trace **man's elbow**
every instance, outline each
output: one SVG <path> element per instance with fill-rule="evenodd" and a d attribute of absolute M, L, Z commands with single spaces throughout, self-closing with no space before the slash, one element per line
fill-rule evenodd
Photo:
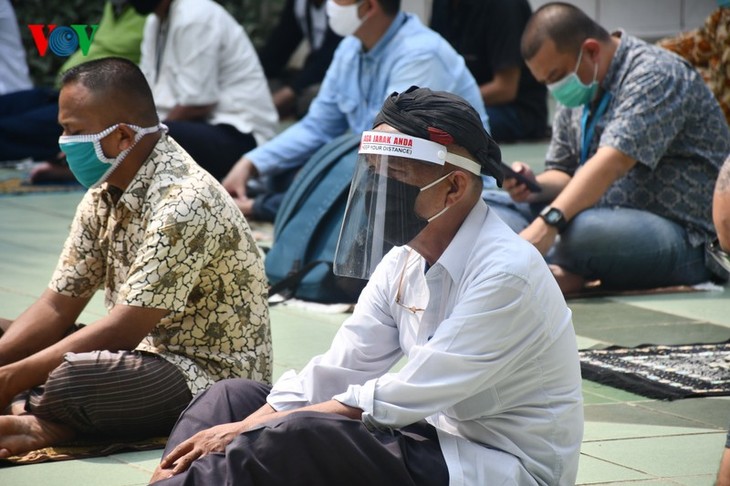
<path fill-rule="evenodd" d="M 713 220 L 717 233 L 721 248 L 726 251 L 730 251 L 730 190 L 722 192 L 716 191 L 713 200 Z"/>

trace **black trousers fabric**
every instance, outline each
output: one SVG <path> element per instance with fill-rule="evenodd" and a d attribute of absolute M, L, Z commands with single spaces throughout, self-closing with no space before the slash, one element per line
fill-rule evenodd
<path fill-rule="evenodd" d="M 241 133 L 235 128 L 229 125 L 211 125 L 203 121 L 165 121 L 169 129 L 169 135 L 181 145 L 192 157 L 195 161 L 217 179 L 222 180 L 233 166 L 244 154 L 257 146 L 256 141 L 252 134 Z"/>
<path fill-rule="evenodd" d="M 52 371 L 44 385 L 30 390 L 25 410 L 41 418 L 70 426 L 83 435 L 126 438 L 132 439 L 168 434 L 182 410 L 189 404 L 192 396 L 183 374 L 177 367 L 159 356 L 135 351 L 95 351 L 84 353 L 67 353 L 62 364 Z"/>
<path fill-rule="evenodd" d="M 330 485 L 427 486 L 446 486 L 449 480 L 447 467 L 443 458 L 435 429 L 423 421 L 398 430 L 388 431 L 369 431 L 362 422 L 338 415 L 312 412 L 297 412 L 280 419 L 275 419 L 234 439 L 224 453 L 210 454 L 195 461 L 187 471 L 175 477 L 156 483 L 163 486 L 184 485 L 207 485 L 326 486 Z M 223 380 L 196 397 L 178 421 L 170 437 L 165 455 L 177 445 L 198 431 L 222 423 L 241 420 L 264 404 L 269 391 L 268 386 L 248 380 Z"/>
<path fill-rule="evenodd" d="M 62 133 L 62 129 L 58 123 L 58 92 L 49 88 L 35 88 L 27 90 L 11 93 L 0 96 L 0 161 L 12 161 L 30 158 L 39 161 L 54 160 L 59 152 L 58 138 Z"/>

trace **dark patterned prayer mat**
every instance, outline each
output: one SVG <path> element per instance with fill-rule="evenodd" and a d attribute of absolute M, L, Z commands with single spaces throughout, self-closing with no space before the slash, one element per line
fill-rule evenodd
<path fill-rule="evenodd" d="M 585 350 L 579 352 L 583 378 L 651 398 L 660 399 L 675 399 L 693 397 L 730 395 L 730 341 L 724 343 L 685 345 L 643 345 L 632 348 L 611 347 L 603 350 Z"/>

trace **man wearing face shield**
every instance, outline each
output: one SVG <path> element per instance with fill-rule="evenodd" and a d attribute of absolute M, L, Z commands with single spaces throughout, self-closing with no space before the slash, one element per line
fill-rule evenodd
<path fill-rule="evenodd" d="M 0 414 L 0 458 L 72 440 L 78 436 L 120 440 L 166 435 L 193 396 L 217 380 L 232 377 L 247 377 L 266 381 L 271 379 L 271 348 L 266 283 L 260 256 L 245 220 L 218 182 L 191 159 L 159 122 L 151 90 L 138 66 L 124 58 L 105 58 L 78 65 L 64 74 L 59 99 L 59 123 L 64 131 L 58 143 L 78 181 L 90 188 L 80 203 L 51 281 L 41 297 L 12 322 L 0 318 Z M 97 290 L 104 289 L 107 314 L 86 325 L 76 325 L 77 319 Z"/>
<path fill-rule="evenodd" d="M 477 112 L 463 99 L 449 93 L 413 88 L 390 96 L 375 120 L 373 131 L 364 132 L 339 243 L 334 271 L 347 276 L 371 276 L 352 315 L 338 332 L 328 352 L 314 358 L 301 372 L 287 371 L 272 388 L 245 380 L 224 380 L 196 398 L 177 423 L 153 480 L 165 485 L 193 484 L 282 485 L 298 484 L 337 485 L 571 485 L 575 482 L 583 425 L 580 370 L 570 312 L 549 269 L 535 248 L 512 232 L 481 199 L 481 173 L 500 179 L 500 151 L 481 125 Z M 390 370 L 402 357 L 408 360 L 398 372 Z M 376 265 L 384 246 L 396 245 Z"/>

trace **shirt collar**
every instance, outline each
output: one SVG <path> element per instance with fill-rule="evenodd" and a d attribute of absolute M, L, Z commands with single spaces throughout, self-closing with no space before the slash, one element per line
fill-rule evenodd
<path fill-rule="evenodd" d="M 393 39 L 400 28 L 409 18 L 405 13 L 401 11 L 396 16 L 386 32 L 381 38 L 373 47 L 373 48 L 363 54 L 365 57 L 369 57 L 377 59 L 383 55 L 389 43 Z"/>
<path fill-rule="evenodd" d="M 470 249 L 478 238 L 479 233 L 483 227 L 488 214 L 488 207 L 484 201 L 480 198 L 465 219 L 454 237 L 435 265 L 441 265 L 449 274 L 454 282 L 460 281 L 464 273 L 467 259 L 471 253 Z"/>
<path fill-rule="evenodd" d="M 141 212 L 142 206 L 148 189 L 158 170 L 162 165 L 158 159 L 165 150 L 164 145 L 168 143 L 167 136 L 163 133 L 152 151 L 130 182 L 126 189 L 122 194 L 119 200 L 118 204 L 123 204 L 132 211 L 137 213 Z"/>
<path fill-rule="evenodd" d="M 601 85 L 604 90 L 614 93 L 618 90 L 619 85 L 629 67 L 625 61 L 630 47 L 634 40 L 624 30 L 620 30 L 613 34 L 620 33 L 620 39 L 619 45 L 609 65 L 608 69 Z"/>

